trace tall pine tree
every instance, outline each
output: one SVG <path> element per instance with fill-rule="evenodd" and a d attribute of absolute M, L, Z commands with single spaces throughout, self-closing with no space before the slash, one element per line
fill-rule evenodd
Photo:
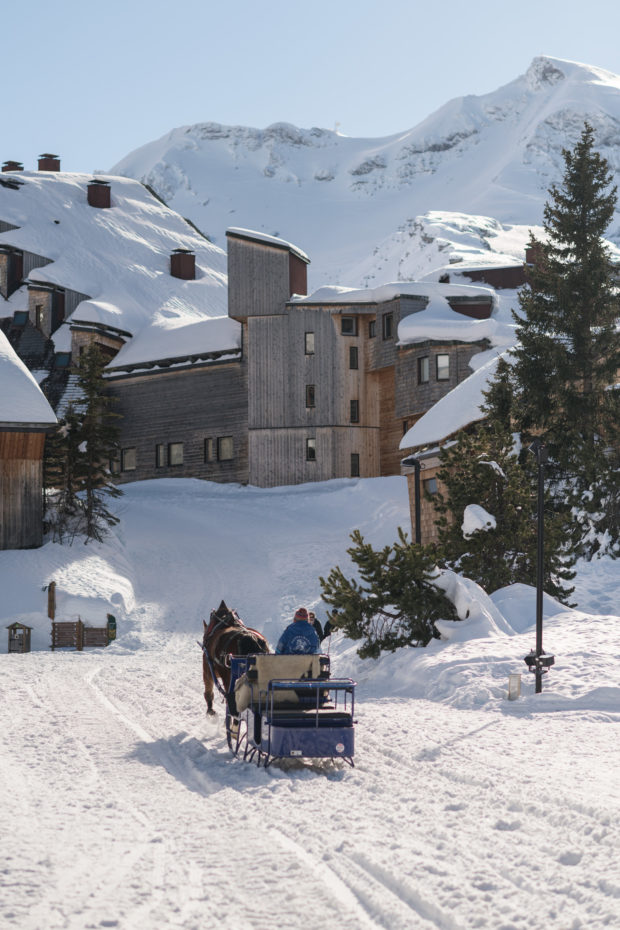
<path fill-rule="evenodd" d="M 579 527 L 583 554 L 592 556 L 605 533 L 609 550 L 617 549 L 620 538 L 620 473 L 619 469 L 620 393 L 613 389 L 620 366 L 620 334 L 617 328 L 620 307 L 609 250 L 602 238 L 613 216 L 617 198 L 607 163 L 594 149 L 594 129 L 586 123 L 579 141 L 573 151 L 563 150 L 565 168 L 562 186 L 551 186 L 544 214 L 545 241 L 531 237 L 534 260 L 527 286 L 520 291 L 520 314 L 515 314 L 518 338 L 512 377 L 515 393 L 513 412 L 517 428 L 522 432 L 525 444 L 536 434 L 545 443 L 556 469 L 558 495 L 571 507 Z"/>
<path fill-rule="evenodd" d="M 120 497 L 122 492 L 113 481 L 110 473 L 109 464 L 118 445 L 119 430 L 116 425 L 117 414 L 112 411 L 110 398 L 105 394 L 105 384 L 102 373 L 106 361 L 96 343 L 92 343 L 79 359 L 78 382 L 83 394 L 84 412 L 81 425 L 83 477 L 82 482 L 85 541 L 94 540 L 100 541 L 107 535 L 108 527 L 116 525 L 120 520 L 108 509 L 107 499 Z"/>
<path fill-rule="evenodd" d="M 58 541 L 72 541 L 77 535 L 83 535 L 86 542 L 93 540 L 102 541 L 110 527 L 118 523 L 118 519 L 108 508 L 107 499 L 119 497 L 122 492 L 113 482 L 108 463 L 116 454 L 118 443 L 118 430 L 115 422 L 117 415 L 111 409 L 111 403 L 105 392 L 105 384 L 102 374 L 105 360 L 98 346 L 92 343 L 82 355 L 77 373 L 82 396 L 78 402 L 69 405 L 57 431 L 46 444 L 45 468 L 46 497 L 48 502 L 47 519 Z"/>

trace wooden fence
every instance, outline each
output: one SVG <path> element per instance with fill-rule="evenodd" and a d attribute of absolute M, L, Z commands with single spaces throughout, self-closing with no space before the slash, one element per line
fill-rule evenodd
<path fill-rule="evenodd" d="M 77 621 L 52 622 L 51 636 L 52 640 L 51 649 L 72 647 L 80 651 L 85 647 L 96 646 L 107 646 L 109 641 L 108 627 L 98 628 L 86 627 L 79 618 Z"/>

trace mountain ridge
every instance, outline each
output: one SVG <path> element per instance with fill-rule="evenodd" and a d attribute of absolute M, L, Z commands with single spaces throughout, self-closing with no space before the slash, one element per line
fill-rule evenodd
<path fill-rule="evenodd" d="M 509 227 L 539 225 L 549 185 L 560 180 L 563 169 L 562 149 L 574 145 L 586 119 L 595 128 L 597 147 L 620 182 L 620 77 L 602 69 L 539 55 L 523 75 L 484 96 L 467 95 L 450 100 L 412 129 L 375 139 L 348 137 L 324 128 L 301 129 L 289 123 L 275 123 L 263 130 L 208 122 L 178 128 L 130 153 L 110 171 L 147 182 L 173 209 L 187 217 L 222 247 L 227 226 L 240 226 L 283 237 L 303 248 L 311 257 L 310 281 L 313 287 L 331 283 L 359 286 L 378 280 L 387 259 L 390 263 L 396 233 L 431 211 L 490 217 Z M 616 213 L 608 236 L 620 244 L 620 213 Z M 400 274 L 410 275 L 414 268 L 401 262 Z M 522 251 L 512 257 L 521 261 Z"/>

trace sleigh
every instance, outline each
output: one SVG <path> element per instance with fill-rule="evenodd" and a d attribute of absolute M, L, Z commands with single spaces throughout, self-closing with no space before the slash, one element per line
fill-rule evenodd
<path fill-rule="evenodd" d="M 354 751 L 354 698 L 355 682 L 351 679 L 330 679 L 330 657 L 322 655 L 263 655 L 231 656 L 231 676 L 227 697 L 226 733 L 229 747 L 234 755 L 267 767 L 277 759 L 342 759 L 352 766 Z"/>

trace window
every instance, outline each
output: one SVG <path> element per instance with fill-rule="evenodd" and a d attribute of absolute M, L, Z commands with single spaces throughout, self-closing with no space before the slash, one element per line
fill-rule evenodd
<path fill-rule="evenodd" d="M 315 408 L 315 384 L 308 384 L 305 389 L 306 399 L 306 408 Z"/>
<path fill-rule="evenodd" d="M 350 401 L 350 423 L 359 423 L 359 401 L 356 399 Z"/>
<path fill-rule="evenodd" d="M 386 313 L 382 319 L 382 324 L 383 340 L 387 340 L 392 338 L 393 334 L 393 313 Z"/>
<path fill-rule="evenodd" d="M 120 473 L 121 469 L 120 457 L 118 451 L 116 451 L 113 458 L 110 459 L 109 466 L 111 474 L 116 474 Z"/>
<path fill-rule="evenodd" d="M 402 432 L 403 436 L 407 433 L 409 426 L 408 421 L 409 420 L 405 419 L 402 422 Z"/>
<path fill-rule="evenodd" d="M 357 346 L 349 346 L 349 368 L 353 370 L 357 370 L 359 366 L 359 354 Z"/>
<path fill-rule="evenodd" d="M 316 440 L 313 438 L 307 438 L 306 441 L 306 461 L 316 461 Z"/>
<path fill-rule="evenodd" d="M 376 320 L 371 320 L 368 324 L 368 337 L 373 339 L 376 335 Z"/>
<path fill-rule="evenodd" d="M 434 477 L 432 477 L 423 481 L 424 490 L 427 494 L 432 495 L 436 494 L 438 490 L 437 483 L 437 479 Z"/>
<path fill-rule="evenodd" d="M 349 317 L 343 316 L 341 319 L 341 333 L 344 335 L 351 335 L 355 336 L 358 334 L 357 317 Z"/>
<path fill-rule="evenodd" d="M 358 453 L 351 453 L 351 477 L 360 477 L 360 458 Z"/>
<path fill-rule="evenodd" d="M 418 359 L 418 384 L 427 383 L 429 380 L 430 374 L 429 357 L 425 356 Z"/>
<path fill-rule="evenodd" d="M 35 324 L 37 329 L 42 330 L 44 321 L 44 316 L 43 305 L 39 304 L 35 304 Z"/>
<path fill-rule="evenodd" d="M 234 445 L 232 436 L 228 436 L 224 437 L 218 437 L 217 442 L 217 455 L 218 461 L 229 461 L 233 459 L 234 455 Z"/>
<path fill-rule="evenodd" d="M 178 442 L 168 444 L 168 464 L 171 466 L 178 466 L 183 465 L 183 442 Z"/>
<path fill-rule="evenodd" d="M 121 449 L 121 469 L 123 472 L 136 470 L 137 464 L 137 451 L 135 447 Z"/>
<path fill-rule="evenodd" d="M 207 438 L 204 442 L 204 459 L 205 463 L 209 463 L 215 461 L 216 457 L 216 446 L 215 442 L 213 438 Z"/>
<path fill-rule="evenodd" d="M 450 358 L 448 354 L 438 354 L 436 357 L 436 374 L 437 380 L 449 380 L 450 376 Z"/>
<path fill-rule="evenodd" d="M 314 332 L 305 332 L 305 355 L 311 355 L 315 353 L 315 336 Z"/>
<path fill-rule="evenodd" d="M 166 447 L 164 443 L 156 445 L 156 467 L 159 468 L 165 467 L 167 463 Z"/>

